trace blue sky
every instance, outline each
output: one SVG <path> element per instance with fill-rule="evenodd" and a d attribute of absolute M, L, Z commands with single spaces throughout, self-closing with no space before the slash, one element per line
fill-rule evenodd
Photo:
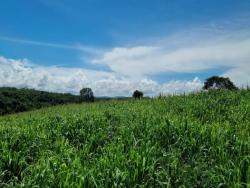
<path fill-rule="evenodd" d="M 250 20 L 250 1 L 246 0 L 157 0 L 83 0 L 9 0 L 0 2 L 0 57 L 2 57 L 2 78 L 0 85 L 4 86 L 9 85 L 19 87 L 31 87 L 44 90 L 58 90 L 64 92 L 75 92 L 82 86 L 92 86 L 98 95 L 126 95 L 136 88 L 140 88 L 150 95 L 158 94 L 162 90 L 168 92 L 174 92 L 183 88 L 194 81 L 194 87 L 187 90 L 197 89 L 205 78 L 214 74 L 229 76 L 239 85 L 248 84 L 250 78 L 243 75 L 250 75 L 246 71 L 249 46 Z M 13 63 L 23 67 L 34 72 L 38 69 L 45 73 L 35 83 L 29 82 L 22 83 L 3 75 L 9 75 L 8 71 L 12 70 L 16 75 L 20 74 Z M 65 76 L 64 71 L 73 73 L 78 70 L 84 78 L 84 80 L 71 75 Z M 125 90 L 120 89 L 119 85 L 124 88 L 124 81 L 129 87 Z M 27 73 L 23 72 L 20 77 L 25 81 Z M 52 87 L 49 79 L 58 81 Z M 117 86 L 110 88 L 106 86 L 117 82 Z M 68 86 L 61 89 L 61 85 L 66 82 Z M 106 88 L 105 92 L 101 92 L 102 87 Z M 117 93 L 115 89 L 119 89 L 122 91 Z M 242 51 L 236 51 L 242 47 Z M 181 83 L 185 86 L 177 86 Z M 153 87 L 158 88 L 153 91 Z"/>

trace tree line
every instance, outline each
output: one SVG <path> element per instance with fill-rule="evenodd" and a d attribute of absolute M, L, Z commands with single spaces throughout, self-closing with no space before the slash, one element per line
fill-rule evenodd
<path fill-rule="evenodd" d="M 51 92 L 39 91 L 32 89 L 20 89 L 8 87 L 3 87 L 1 88 L 0 89 L 0 115 L 2 115 L 12 113 L 21 112 L 36 109 L 38 109 L 42 107 L 46 107 L 61 104 L 71 103 L 75 103 L 79 102 L 79 96 L 77 96 L 70 94 L 53 93 Z"/>
<path fill-rule="evenodd" d="M 212 76 L 207 79 L 206 80 L 204 83 L 203 90 L 216 89 L 221 89 L 236 90 L 238 89 L 232 81 L 228 78 L 216 76 Z M 94 94 L 91 88 L 83 88 L 80 92 L 80 101 L 83 102 L 94 102 L 95 99 Z M 132 97 L 136 99 L 140 99 L 143 98 L 143 92 L 138 90 L 135 90 L 133 93 Z"/>
<path fill-rule="evenodd" d="M 19 89 L 7 87 L 2 87 L 0 90 L 0 115 L 6 114 L 26 111 L 43 107 L 46 107 L 61 104 L 72 103 L 93 102 L 97 100 L 108 100 L 112 98 L 95 98 L 94 93 L 91 88 L 84 88 L 80 91 L 80 95 L 78 96 L 70 94 L 64 94 L 48 92 L 43 91 L 39 91 L 32 89 Z M 229 78 L 220 77 L 216 76 L 209 77 L 204 83 L 203 90 L 216 89 L 221 89 L 236 90 L 238 89 L 234 84 Z M 135 90 L 131 97 L 136 98 L 134 99 L 139 99 L 143 98 L 143 91 Z"/>

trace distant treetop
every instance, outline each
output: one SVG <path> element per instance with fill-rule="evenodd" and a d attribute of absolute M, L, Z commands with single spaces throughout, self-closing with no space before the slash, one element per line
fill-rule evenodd
<path fill-rule="evenodd" d="M 82 88 L 84 89 L 80 90 L 80 102 L 94 102 L 94 94 L 91 88 Z"/>
<path fill-rule="evenodd" d="M 203 89 L 207 90 L 210 89 L 221 89 L 236 90 L 238 89 L 230 79 L 228 78 L 216 76 L 212 76 L 212 77 L 207 78 L 205 82 L 204 83 Z"/>
<path fill-rule="evenodd" d="M 143 97 L 143 92 L 138 90 L 135 90 L 133 94 L 133 96 L 135 99 L 139 99 Z"/>

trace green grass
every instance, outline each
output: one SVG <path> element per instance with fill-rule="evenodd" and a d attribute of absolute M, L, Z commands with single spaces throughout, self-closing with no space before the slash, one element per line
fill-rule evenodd
<path fill-rule="evenodd" d="M 92 104 L 69 105 L 46 108 L 40 110 L 0 117 L 0 187 L 146 187 L 250 187 L 250 91 L 241 90 L 233 92 L 226 91 L 203 93 L 186 96 L 163 97 L 156 99 L 100 102 Z"/>

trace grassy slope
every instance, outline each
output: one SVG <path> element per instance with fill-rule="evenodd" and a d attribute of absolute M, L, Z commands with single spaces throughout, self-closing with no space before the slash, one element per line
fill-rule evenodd
<path fill-rule="evenodd" d="M 98 187 L 102 186 L 107 187 L 117 186 L 136 187 L 144 186 L 157 187 L 177 187 L 181 185 L 188 187 L 228 187 L 250 185 L 250 100 L 250 91 L 240 91 L 238 92 L 222 92 L 204 93 L 196 95 L 168 97 L 159 99 L 134 101 L 113 101 L 91 104 L 60 106 L 8 116 L 0 117 L 0 186 L 20 186 L 31 187 L 36 185 L 42 187 Z"/>

